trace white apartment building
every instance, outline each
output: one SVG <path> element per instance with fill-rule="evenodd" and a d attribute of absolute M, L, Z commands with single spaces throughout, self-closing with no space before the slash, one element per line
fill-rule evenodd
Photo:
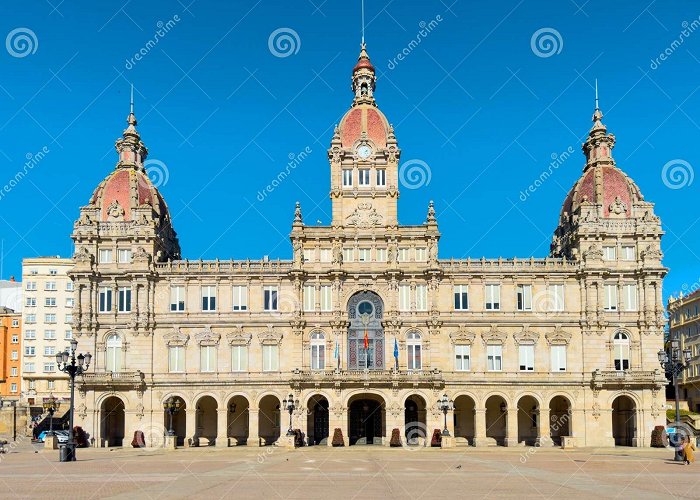
<path fill-rule="evenodd" d="M 71 259 L 55 257 L 24 258 L 22 273 L 23 278 L 22 345 L 21 357 L 22 376 L 21 401 L 33 407 L 41 407 L 44 398 L 51 394 L 60 399 L 65 399 L 67 409 L 69 394 L 68 377 L 56 368 L 55 353 L 65 349 L 72 338 L 73 304 L 74 306 L 73 283 L 66 273 L 74 265 Z"/>

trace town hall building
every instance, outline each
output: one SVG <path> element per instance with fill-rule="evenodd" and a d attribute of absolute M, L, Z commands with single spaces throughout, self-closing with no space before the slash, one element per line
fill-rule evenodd
<path fill-rule="evenodd" d="M 564 200 L 548 257 L 452 259 L 439 254 L 440 232 L 433 203 L 426 200 L 426 219 L 413 225 L 398 224 L 400 150 L 396 132 L 375 101 L 376 72 L 363 45 L 352 75 L 352 104 L 334 131 L 328 151 L 332 221 L 328 226 L 306 225 L 299 203 L 290 213 L 293 260 L 186 260 L 165 201 L 143 169 L 148 150 L 137 131 L 133 106 L 123 135 L 115 144 L 120 159 L 81 210 L 72 235 L 75 244 L 73 332 L 80 352 L 94 353 L 94 364 L 77 382 L 75 421 L 91 435 L 96 446 L 128 445 L 135 431 L 144 431 L 148 446 L 162 446 L 171 421 L 163 405 L 179 403 L 171 424 L 179 446 L 261 446 L 274 444 L 289 429 L 288 399 L 295 401 L 291 426 L 304 432 L 309 445 L 329 445 L 335 429 L 341 430 L 345 445 L 388 444 L 394 429 L 408 440 L 443 428 L 443 413 L 437 402 L 445 396 L 454 403 L 446 414 L 447 427 L 460 446 L 552 445 L 566 440 L 576 446 L 649 446 L 653 427 L 665 424 L 665 380 L 656 355 L 663 346 L 662 280 L 667 271 L 661 263 L 661 223 L 635 183 L 616 164 L 612 152 L 616 137 L 608 133 L 597 105 L 584 147 L 583 172 Z"/>

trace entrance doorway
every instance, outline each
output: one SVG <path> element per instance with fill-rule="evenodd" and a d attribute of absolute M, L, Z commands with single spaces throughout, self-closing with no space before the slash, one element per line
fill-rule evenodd
<path fill-rule="evenodd" d="M 382 438 L 384 434 L 383 415 L 384 417 L 383 402 L 375 399 L 358 399 L 351 403 L 349 409 L 349 441 L 350 445 L 363 444 L 382 444 Z"/>
<path fill-rule="evenodd" d="M 103 442 L 103 446 L 111 447 L 116 446 L 122 446 L 125 434 L 125 406 L 122 400 L 115 396 L 109 396 L 103 403 L 101 409 L 101 430 Z"/>
<path fill-rule="evenodd" d="M 636 407 L 634 402 L 629 396 L 621 395 L 614 400 L 612 408 L 612 430 L 615 446 L 634 446 L 634 442 L 636 437 Z"/>
<path fill-rule="evenodd" d="M 329 404 L 326 398 L 320 395 L 311 397 L 308 403 L 308 415 L 307 422 L 308 444 L 313 445 L 326 444 L 329 436 Z"/>

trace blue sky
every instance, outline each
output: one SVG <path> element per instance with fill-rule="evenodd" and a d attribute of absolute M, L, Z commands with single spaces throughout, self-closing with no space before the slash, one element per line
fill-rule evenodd
<path fill-rule="evenodd" d="M 48 151 L 20 182 L 0 197 L 0 234 L 4 247 L 2 278 L 20 274 L 22 257 L 71 254 L 72 223 L 98 183 L 113 169 L 117 157 L 113 145 L 125 126 L 130 82 L 135 85 L 138 127 L 161 177 L 159 187 L 169 205 L 185 258 L 290 258 L 291 248 L 288 239 L 295 201 L 301 201 L 306 223 L 330 222 L 329 169 L 326 153 L 334 125 L 351 104 L 350 75 L 361 42 L 359 2 L 321 0 L 208 2 L 203 0 L 110 2 L 42 0 L 16 3 L 0 21 L 0 33 L 7 43 L 0 50 L 0 186 L 16 176 L 30 154 Z M 682 26 L 700 18 L 700 8 L 690 1 L 597 3 L 580 0 L 490 2 L 397 0 L 390 2 L 366 1 L 368 51 L 379 73 L 376 95 L 380 107 L 394 125 L 404 161 L 418 159 L 430 166 L 430 182 L 418 189 L 402 189 L 398 217 L 406 225 L 423 222 L 428 201 L 434 199 L 442 234 L 440 257 L 545 257 L 565 193 L 580 175 L 584 161 L 579 147 L 591 125 L 594 79 L 598 77 L 605 124 L 616 137 L 615 160 L 636 181 L 663 221 L 665 264 L 671 268 L 664 295 L 692 286 L 700 277 L 697 196 L 700 179 L 689 182 L 700 162 L 700 29 Z M 308 148 L 311 153 L 284 183 L 259 202 L 257 194 L 286 166 L 290 156 Z M 522 201 L 520 194 L 547 168 L 553 156 L 572 148 L 574 152 L 541 187 Z M 270 34 L 281 28 L 297 33 L 292 53 L 277 58 L 269 46 Z M 422 24 L 439 18 L 437 25 L 401 62 L 389 63 L 416 38 Z M 129 62 L 169 19 L 172 27 L 139 61 Z M 684 169 L 687 177 L 664 182 L 661 174 L 667 164 Z M 555 45 L 532 45 L 533 35 L 543 28 Z M 670 53 L 663 61 L 651 62 L 667 49 Z"/>

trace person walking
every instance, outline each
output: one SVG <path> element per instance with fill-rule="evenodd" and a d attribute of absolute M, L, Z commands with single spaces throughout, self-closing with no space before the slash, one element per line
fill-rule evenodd
<path fill-rule="evenodd" d="M 684 462 L 686 465 L 690 465 L 691 462 L 694 462 L 694 452 L 696 449 L 695 445 L 692 442 L 690 438 L 684 438 L 682 442 L 682 446 Z"/>

